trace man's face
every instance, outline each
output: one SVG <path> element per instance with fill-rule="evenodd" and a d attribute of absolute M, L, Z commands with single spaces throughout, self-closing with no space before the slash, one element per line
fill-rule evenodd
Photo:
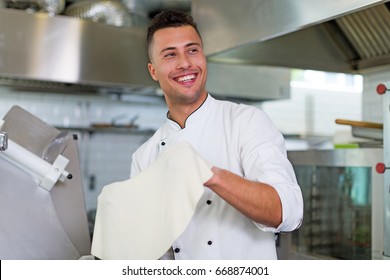
<path fill-rule="evenodd" d="M 160 86 L 164 93 L 168 106 L 173 105 L 186 105 L 195 103 L 202 96 L 206 96 L 205 86 L 207 75 L 207 64 L 205 56 L 203 52 L 202 42 L 200 37 L 192 26 L 184 26 L 180 27 L 176 27 L 161 29 L 155 32 L 150 50 L 151 61 L 148 65 L 149 72 L 154 80 L 159 82 Z"/>

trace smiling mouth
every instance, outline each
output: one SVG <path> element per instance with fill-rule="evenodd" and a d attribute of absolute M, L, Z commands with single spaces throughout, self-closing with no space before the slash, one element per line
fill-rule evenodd
<path fill-rule="evenodd" d="M 194 81 L 197 75 L 193 74 L 189 74 L 189 75 L 182 76 L 178 78 L 174 79 L 178 82 L 183 83 L 191 82 Z"/>

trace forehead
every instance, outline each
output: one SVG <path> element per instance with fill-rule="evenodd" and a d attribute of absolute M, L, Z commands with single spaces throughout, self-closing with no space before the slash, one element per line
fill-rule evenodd
<path fill-rule="evenodd" d="M 165 28 L 158 30 L 154 33 L 152 45 L 156 51 L 160 51 L 166 48 L 176 48 L 187 45 L 189 43 L 199 43 L 201 46 L 201 39 L 195 29 L 191 26 L 181 26 L 179 27 L 173 27 Z"/>

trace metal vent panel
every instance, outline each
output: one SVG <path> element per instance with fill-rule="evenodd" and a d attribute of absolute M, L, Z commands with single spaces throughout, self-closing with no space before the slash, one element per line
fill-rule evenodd
<path fill-rule="evenodd" d="M 341 17 L 335 20 L 357 52 L 361 59 L 370 59 L 390 54 L 390 13 L 386 5 L 380 5 L 372 8 Z"/>

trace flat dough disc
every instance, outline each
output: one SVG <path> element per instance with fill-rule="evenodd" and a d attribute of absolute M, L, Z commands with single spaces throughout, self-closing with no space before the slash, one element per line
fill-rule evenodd
<path fill-rule="evenodd" d="M 98 202 L 92 246 L 92 255 L 102 259 L 122 260 L 126 259 L 141 260 L 147 259 L 154 260 L 158 259 L 169 249 L 172 244 L 185 229 L 189 223 L 194 213 L 197 204 L 204 192 L 204 183 L 212 177 L 211 164 L 203 160 L 188 142 L 183 142 L 167 148 L 152 165 L 137 176 L 126 181 L 113 183 L 104 187 L 98 198 Z"/>

